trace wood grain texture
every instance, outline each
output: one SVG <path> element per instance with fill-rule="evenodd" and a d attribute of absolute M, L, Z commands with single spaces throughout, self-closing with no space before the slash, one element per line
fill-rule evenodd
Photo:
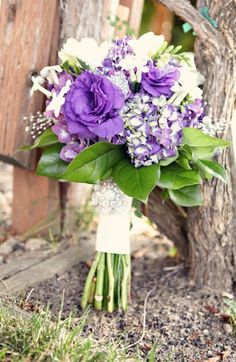
<path fill-rule="evenodd" d="M 18 166 L 34 169 L 37 158 L 37 152 L 15 152 L 18 147 L 31 142 L 30 136 L 26 134 L 22 117 L 43 109 L 44 105 L 43 95 L 39 92 L 31 93 L 31 76 L 33 72 L 39 72 L 42 67 L 49 64 L 55 64 L 58 44 L 60 23 L 57 0 L 45 1 L 15 0 L 11 1 L 5 0 L 1 3 L 0 22 L 0 110 L 0 159 Z M 36 226 L 47 225 L 53 214 L 53 230 L 58 229 L 60 225 L 59 214 L 59 187 L 57 182 L 35 176 L 33 171 L 14 169 L 13 194 L 12 229 L 14 233 L 23 233 Z"/>
<path fill-rule="evenodd" d="M 37 264 L 48 258 L 48 250 L 46 251 L 37 250 L 37 252 L 30 252 L 26 253 L 26 255 L 15 260 L 9 261 L 11 262 L 5 263 L 0 265 L 0 281 L 3 281 L 11 276 L 24 270 L 28 269 L 32 266 Z"/>
<path fill-rule="evenodd" d="M 92 37 L 99 41 L 101 40 L 101 27 L 103 23 L 103 18 L 104 0 L 85 0 L 63 0 L 60 2 L 61 6 L 61 15 L 62 19 L 61 32 L 61 45 L 70 37 L 80 40 L 84 37 Z"/>
<path fill-rule="evenodd" d="M 11 230 L 13 234 L 18 234 L 31 233 L 31 235 L 38 234 L 48 234 L 49 230 L 54 233 L 58 233 L 60 229 L 61 217 L 60 219 L 61 214 L 59 192 L 59 183 L 55 180 L 50 179 L 41 176 L 37 176 L 34 171 L 23 169 L 15 166 L 13 174 L 13 194 L 12 217 L 12 225 Z"/>
<path fill-rule="evenodd" d="M 227 184 L 215 179 L 210 183 L 205 183 L 203 188 L 204 206 L 188 209 L 188 217 L 182 228 L 180 235 L 172 240 L 179 240 L 183 235 L 183 243 L 182 247 L 188 250 L 186 262 L 190 269 L 190 276 L 199 284 L 222 290 L 232 290 L 236 280 L 236 209 L 235 205 L 236 193 L 236 172 L 233 148 L 225 151 L 218 156 L 218 161 L 226 167 L 229 175 Z M 198 35 L 195 44 L 195 56 L 198 69 L 205 76 L 204 91 L 204 97 L 208 103 L 207 112 L 212 118 L 215 123 L 225 121 L 225 129 L 217 136 L 232 140 L 232 132 L 231 123 L 236 121 L 233 115 L 236 91 L 235 41 L 236 37 L 236 19 L 235 15 L 236 5 L 234 0 L 214 0 L 209 3 L 209 15 L 216 20 L 219 28 L 215 29 L 200 15 L 198 10 L 191 5 L 189 1 L 183 0 L 176 1 L 172 0 L 161 0 L 161 2 L 191 24 Z M 157 222 L 157 215 L 152 212 L 152 215 Z M 204 5 L 203 1 L 199 1 L 197 6 Z M 165 218 L 161 221 L 166 224 L 167 220 Z"/>
<path fill-rule="evenodd" d="M 50 60 L 53 35 L 55 24 L 54 20 L 57 16 L 58 6 L 57 0 L 42 0 L 38 1 L 24 0 L 3 0 L 1 4 L 0 21 L 0 107 L 0 159 L 25 167 L 33 168 L 35 159 L 35 153 L 23 152 L 14 153 L 18 147 L 28 142 L 22 117 L 42 109 L 43 103 L 43 96 L 40 94 L 35 94 L 31 97 L 31 78 L 32 72 L 38 72 L 44 66 L 49 64 Z"/>
<path fill-rule="evenodd" d="M 80 246 L 72 246 L 67 249 L 50 257 L 45 260 L 43 259 L 35 264 L 29 267 L 14 274 L 8 278 L 6 278 L 2 284 L 1 291 L 7 293 L 16 293 L 27 288 L 52 277 L 56 274 L 64 272 L 80 262 L 87 259 L 91 253 L 90 248 L 85 249 Z"/>

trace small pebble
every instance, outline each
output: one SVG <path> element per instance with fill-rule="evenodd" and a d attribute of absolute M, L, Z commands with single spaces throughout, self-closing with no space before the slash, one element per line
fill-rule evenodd
<path fill-rule="evenodd" d="M 234 296 L 232 294 L 227 292 L 223 292 L 222 295 L 222 297 L 229 299 L 232 299 L 230 300 L 234 299 Z"/>
<path fill-rule="evenodd" d="M 208 351 L 207 354 L 208 357 L 213 357 L 214 355 L 212 351 Z"/>
<path fill-rule="evenodd" d="M 231 334 L 233 330 L 233 328 L 230 324 L 226 323 L 224 323 L 223 326 L 224 331 L 229 334 Z"/>
<path fill-rule="evenodd" d="M 3 255 L 7 255 L 13 252 L 14 247 L 17 242 L 18 242 L 17 240 L 13 238 L 9 238 L 9 239 L 4 242 L 4 243 L 0 245 L 0 254 Z"/>
<path fill-rule="evenodd" d="M 206 329 L 203 330 L 203 335 L 207 336 L 208 334 L 209 336 L 209 331 Z"/>
<path fill-rule="evenodd" d="M 39 238 L 30 238 L 30 239 L 26 241 L 25 245 L 25 249 L 29 251 L 32 251 L 39 250 L 39 249 L 47 244 L 47 241 L 43 239 Z"/>

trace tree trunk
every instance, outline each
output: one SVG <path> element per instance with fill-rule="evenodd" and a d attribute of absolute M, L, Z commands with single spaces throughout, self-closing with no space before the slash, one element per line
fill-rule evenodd
<path fill-rule="evenodd" d="M 205 183 L 203 187 L 204 206 L 196 208 L 185 209 L 189 217 L 185 219 L 175 216 L 171 223 L 170 228 L 165 224 L 173 218 L 173 214 L 165 218 L 161 217 L 166 210 L 166 206 L 162 204 L 158 220 L 156 210 L 159 206 L 153 201 L 156 197 L 158 190 L 154 191 L 150 198 L 149 216 L 155 215 L 154 219 L 163 229 L 167 229 L 167 236 L 172 237 L 173 227 L 176 223 L 180 225 L 173 239 L 183 250 L 187 250 L 186 261 L 189 267 L 191 277 L 200 285 L 204 284 L 216 289 L 225 290 L 232 290 L 236 279 L 236 209 L 235 205 L 236 187 L 235 157 L 232 144 L 231 149 L 225 151 L 218 156 L 219 161 L 225 166 L 228 172 L 228 184 L 216 179 L 211 182 Z M 192 25 L 197 35 L 195 46 L 195 56 L 198 69 L 205 76 L 204 97 L 207 102 L 207 112 L 214 122 L 224 124 L 224 130 L 216 136 L 233 140 L 231 123 L 233 119 L 233 115 L 235 96 L 235 79 L 234 56 L 235 36 L 234 32 L 236 28 L 235 13 L 236 8 L 234 0 L 216 0 L 209 2 L 209 14 L 218 24 L 217 30 L 186 0 L 162 0 L 160 1 Z M 206 5 L 204 0 L 198 0 L 198 7 Z"/>

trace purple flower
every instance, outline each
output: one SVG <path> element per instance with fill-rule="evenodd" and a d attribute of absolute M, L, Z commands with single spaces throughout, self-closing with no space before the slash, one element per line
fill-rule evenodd
<path fill-rule="evenodd" d="M 71 162 L 86 146 L 87 145 L 82 143 L 76 142 L 72 142 L 68 144 L 61 149 L 60 156 L 61 159 L 67 162 Z"/>
<path fill-rule="evenodd" d="M 186 127 L 198 127 L 202 120 L 205 114 L 204 111 L 204 105 L 202 100 L 200 99 L 195 99 L 195 100 L 193 103 L 185 105 L 183 115 L 184 117 L 183 122 L 183 126 Z"/>
<path fill-rule="evenodd" d="M 71 140 L 71 136 L 68 131 L 66 125 L 63 124 L 59 122 L 51 127 L 52 131 L 56 134 L 60 143 L 69 143 Z"/>
<path fill-rule="evenodd" d="M 153 96 L 158 97 L 162 95 L 168 97 L 172 95 L 171 87 L 173 86 L 176 80 L 178 80 L 179 76 L 179 71 L 175 66 L 171 65 L 167 65 L 166 67 L 162 68 L 158 68 L 152 64 L 152 65 L 149 66 L 149 71 L 145 73 L 142 73 L 142 77 L 141 82 L 143 89 L 148 93 Z"/>
<path fill-rule="evenodd" d="M 119 112 L 124 103 L 124 96 L 121 90 L 103 75 L 94 74 L 89 71 L 85 71 L 79 76 L 71 86 L 69 92 L 66 94 L 63 112 L 67 123 L 68 130 L 71 134 L 75 134 L 82 138 L 93 139 L 97 136 L 107 139 L 119 134 L 123 129 L 123 121 L 119 114 Z"/>

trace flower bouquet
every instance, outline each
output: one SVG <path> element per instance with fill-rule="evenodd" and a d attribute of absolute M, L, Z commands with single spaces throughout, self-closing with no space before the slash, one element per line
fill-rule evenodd
<path fill-rule="evenodd" d="M 33 89 L 43 92 L 47 98 L 45 112 L 31 117 L 30 131 L 35 143 L 27 148 L 41 147 L 43 151 L 37 167 L 37 174 L 62 180 L 94 184 L 93 202 L 98 205 L 100 212 L 96 244 L 96 254 L 86 281 L 81 304 L 84 309 L 90 303 L 97 309 L 104 309 L 111 312 L 115 309 L 126 310 L 130 293 L 130 278 L 131 272 L 129 234 L 130 221 L 129 215 L 133 198 L 146 203 L 151 191 L 157 186 L 163 190 L 163 199 L 170 198 L 174 203 L 186 207 L 203 205 L 200 185 L 204 179 L 209 180 L 214 176 L 226 181 L 226 173 L 223 167 L 212 159 L 216 150 L 229 146 L 228 142 L 214 137 L 216 126 L 210 118 L 205 115 L 205 107 L 200 86 L 204 80 L 202 75 L 196 69 L 192 54 L 181 53 L 181 46 L 176 47 L 167 44 L 163 36 L 158 36 L 148 32 L 139 38 L 127 37 L 98 45 L 93 38 L 85 38 L 80 42 L 70 38 L 59 53 L 60 65 L 45 67 L 33 80 Z"/>

